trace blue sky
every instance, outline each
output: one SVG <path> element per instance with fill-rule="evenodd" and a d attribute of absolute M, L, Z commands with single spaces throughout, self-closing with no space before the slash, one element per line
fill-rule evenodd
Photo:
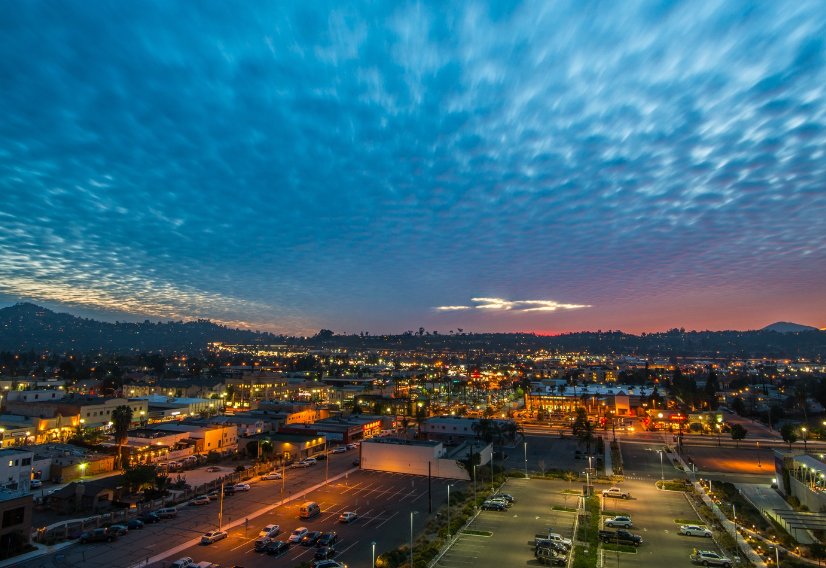
<path fill-rule="evenodd" d="M 826 6 L 820 2 L 639 2 L 365 3 L 47 2 L 6 1 L 0 30 L 0 306 L 27 300 L 92 318 L 139 320 L 210 318 L 227 324 L 288 333 L 430 330 L 563 332 L 580 330 L 755 329 L 778 320 L 826 326 L 826 68 Z"/>

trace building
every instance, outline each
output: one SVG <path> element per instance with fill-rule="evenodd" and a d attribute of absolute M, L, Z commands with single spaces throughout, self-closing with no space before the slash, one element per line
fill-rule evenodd
<path fill-rule="evenodd" d="M 534 383 L 530 393 L 525 393 L 525 410 L 530 413 L 544 412 L 553 415 L 573 414 L 577 408 L 585 408 L 590 415 L 624 417 L 633 416 L 634 410 L 642 405 L 642 401 L 652 394 L 652 389 L 634 385 L 596 384 L 577 386 L 554 384 Z"/>
<path fill-rule="evenodd" d="M 138 423 L 146 413 L 148 405 L 146 400 L 111 397 L 96 397 L 76 395 L 71 395 L 59 400 L 35 401 L 9 401 L 6 405 L 6 413 L 32 417 L 50 418 L 79 416 L 79 421 L 86 428 L 99 428 L 108 426 L 111 421 L 112 412 L 119 406 L 127 406 L 133 409 L 133 423 Z"/>
<path fill-rule="evenodd" d="M 190 378 L 161 380 L 156 382 L 152 380 L 133 383 L 123 386 L 122 393 L 130 398 L 152 395 L 164 395 L 170 397 L 216 399 L 225 394 L 226 387 L 224 377 L 195 379 Z"/>
<path fill-rule="evenodd" d="M 223 399 L 185 398 L 178 398 L 157 394 L 139 396 L 136 400 L 146 400 L 148 405 L 146 419 L 153 421 L 178 420 L 193 416 L 206 416 L 213 415 L 221 410 L 224 404 Z"/>
<path fill-rule="evenodd" d="M 279 433 L 291 433 L 309 435 L 323 435 L 328 440 L 343 443 L 349 443 L 379 435 L 381 428 L 381 420 L 374 416 L 368 416 L 362 417 L 355 415 L 347 418 L 330 418 L 316 421 L 310 424 L 298 424 L 286 425 L 279 428 Z"/>
<path fill-rule="evenodd" d="M 0 547 L 10 552 L 29 542 L 31 533 L 33 501 L 31 493 L 25 491 L 0 489 L 0 537 Z"/>
<path fill-rule="evenodd" d="M 238 377 L 225 378 L 226 390 L 233 396 L 228 396 L 227 404 L 237 408 L 249 407 L 249 402 L 263 400 L 288 400 L 290 389 L 288 388 L 289 378 L 279 373 L 254 372 L 256 373 L 247 373 Z"/>
<path fill-rule="evenodd" d="M 249 455 L 257 456 L 260 442 L 267 440 L 272 443 L 274 455 L 281 458 L 285 461 L 296 461 L 325 452 L 327 441 L 324 435 L 304 434 L 267 433 L 244 438 L 239 441 L 239 449 L 244 448 Z"/>
<path fill-rule="evenodd" d="M 21 449 L 2 449 L 0 452 L 0 486 L 6 489 L 29 491 L 32 473 L 33 452 Z"/>
<path fill-rule="evenodd" d="M 6 394 L 4 399 L 6 403 L 18 401 L 27 402 L 37 401 L 56 400 L 64 398 L 67 394 L 62 388 L 61 389 L 51 390 L 36 390 L 10 391 Z"/>
<path fill-rule="evenodd" d="M 79 423 L 79 416 L 58 416 L 54 418 L 43 418 L 6 414 L 0 416 L 0 444 L 3 448 L 19 446 L 29 444 L 37 444 L 51 442 L 64 442 L 74 433 Z"/>
<path fill-rule="evenodd" d="M 218 451 L 237 448 L 237 426 L 230 424 L 215 424 L 199 421 L 192 422 L 168 423 L 147 426 L 148 429 L 185 433 L 187 437 L 196 440 L 201 440 L 200 451 L 206 453 L 213 450 Z"/>
<path fill-rule="evenodd" d="M 470 480 L 472 476 L 456 462 L 467 458 L 471 451 L 480 454 L 481 462 L 477 467 L 481 467 L 490 462 L 492 455 L 492 445 L 488 444 L 483 447 L 475 447 L 467 443 L 455 448 L 447 448 L 440 442 L 432 440 L 403 440 L 395 438 L 373 438 L 362 443 L 360 447 L 360 465 L 362 469 L 419 475 L 443 478 Z"/>
<path fill-rule="evenodd" d="M 480 419 L 449 415 L 431 417 L 423 421 L 419 425 L 419 429 L 418 438 L 424 440 L 433 440 L 445 442 L 451 444 L 463 442 L 474 441 L 477 439 L 477 434 L 474 429 L 475 425 L 479 423 Z M 492 420 L 500 424 L 510 423 L 516 425 L 512 420 Z"/>

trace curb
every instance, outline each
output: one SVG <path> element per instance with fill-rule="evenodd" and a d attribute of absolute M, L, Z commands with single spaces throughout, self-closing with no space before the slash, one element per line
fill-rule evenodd
<path fill-rule="evenodd" d="M 353 468 L 323 482 L 302 491 L 288 498 L 258 510 L 249 515 L 238 519 L 222 527 L 222 530 L 229 530 L 235 527 L 246 523 L 249 519 L 253 519 L 265 514 L 285 504 L 302 497 L 307 494 L 359 470 L 361 468 Z M 130 566 L 130 568 L 140 568 L 159 561 L 200 543 L 201 537 L 197 537 L 173 548 Z"/>

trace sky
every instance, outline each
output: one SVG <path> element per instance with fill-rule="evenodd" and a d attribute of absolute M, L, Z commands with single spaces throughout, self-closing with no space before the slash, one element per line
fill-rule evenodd
<path fill-rule="evenodd" d="M 303 335 L 325 328 L 338 333 L 399 333 L 410 330 L 562 333 L 581 330 L 758 329 L 779 320 L 826 327 L 826 5 L 819 1 L 757 2 L 540 1 L 534 2 L 131 2 L 7 0 L 0 26 L 0 307 L 24 300 L 78 315 L 113 321 L 209 319 L 235 327 Z"/>

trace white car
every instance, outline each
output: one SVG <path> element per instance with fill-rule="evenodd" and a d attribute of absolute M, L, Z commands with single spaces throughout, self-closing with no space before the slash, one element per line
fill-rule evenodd
<path fill-rule="evenodd" d="M 344 523 L 349 523 L 355 520 L 359 516 L 354 512 L 344 512 L 338 518 L 339 522 Z"/>
<path fill-rule="evenodd" d="M 170 566 L 170 568 L 185 568 L 190 565 L 195 561 L 190 557 L 183 557 L 174 562 Z"/>
<path fill-rule="evenodd" d="M 313 464 L 303 461 L 304 460 L 291 464 L 291 468 L 295 469 L 296 468 L 306 468 L 311 466 Z"/>
<path fill-rule="evenodd" d="M 721 566 L 724 568 L 730 568 L 732 564 L 731 560 L 714 552 L 708 551 L 700 551 L 695 554 L 691 554 L 689 557 L 692 562 L 701 564 L 705 566 Z"/>
<path fill-rule="evenodd" d="M 679 530 L 680 534 L 688 536 L 695 536 L 708 538 L 712 538 L 712 532 L 707 528 L 695 525 L 682 525 Z"/>
<path fill-rule="evenodd" d="M 612 528 L 616 527 L 627 528 L 632 527 L 633 523 L 630 517 L 624 516 L 616 516 L 605 521 L 605 526 Z"/>
<path fill-rule="evenodd" d="M 288 542 L 292 544 L 296 544 L 300 542 L 301 538 L 309 532 L 306 527 L 300 527 L 295 529 L 289 537 Z"/>
<path fill-rule="evenodd" d="M 269 524 L 264 527 L 259 533 L 258 537 L 268 537 L 272 538 L 277 535 L 280 531 L 280 525 L 274 524 Z"/>
<path fill-rule="evenodd" d="M 337 454 L 344 453 L 347 451 L 346 447 L 345 447 L 341 446 L 343 447 L 338 447 L 334 449 L 333 449 L 331 453 Z"/>
<path fill-rule="evenodd" d="M 189 505 L 202 505 L 209 504 L 211 501 L 207 495 L 201 495 L 196 497 L 189 502 Z"/>
<path fill-rule="evenodd" d="M 228 533 L 226 531 L 216 530 L 215 531 L 211 531 L 202 536 L 201 541 L 202 544 L 211 544 L 220 540 L 224 539 L 228 537 Z"/>
<path fill-rule="evenodd" d="M 281 473 L 277 472 L 271 472 L 269 473 L 264 475 L 259 479 L 264 480 L 278 480 L 282 479 L 282 477 Z"/>
<path fill-rule="evenodd" d="M 311 464 L 309 465 L 314 465 L 318 462 L 317 461 L 315 458 L 309 457 L 302 460 L 302 461 Z"/>
<path fill-rule="evenodd" d="M 249 491 L 251 487 L 249 484 L 243 483 L 239 483 L 234 486 L 235 491 Z"/>

